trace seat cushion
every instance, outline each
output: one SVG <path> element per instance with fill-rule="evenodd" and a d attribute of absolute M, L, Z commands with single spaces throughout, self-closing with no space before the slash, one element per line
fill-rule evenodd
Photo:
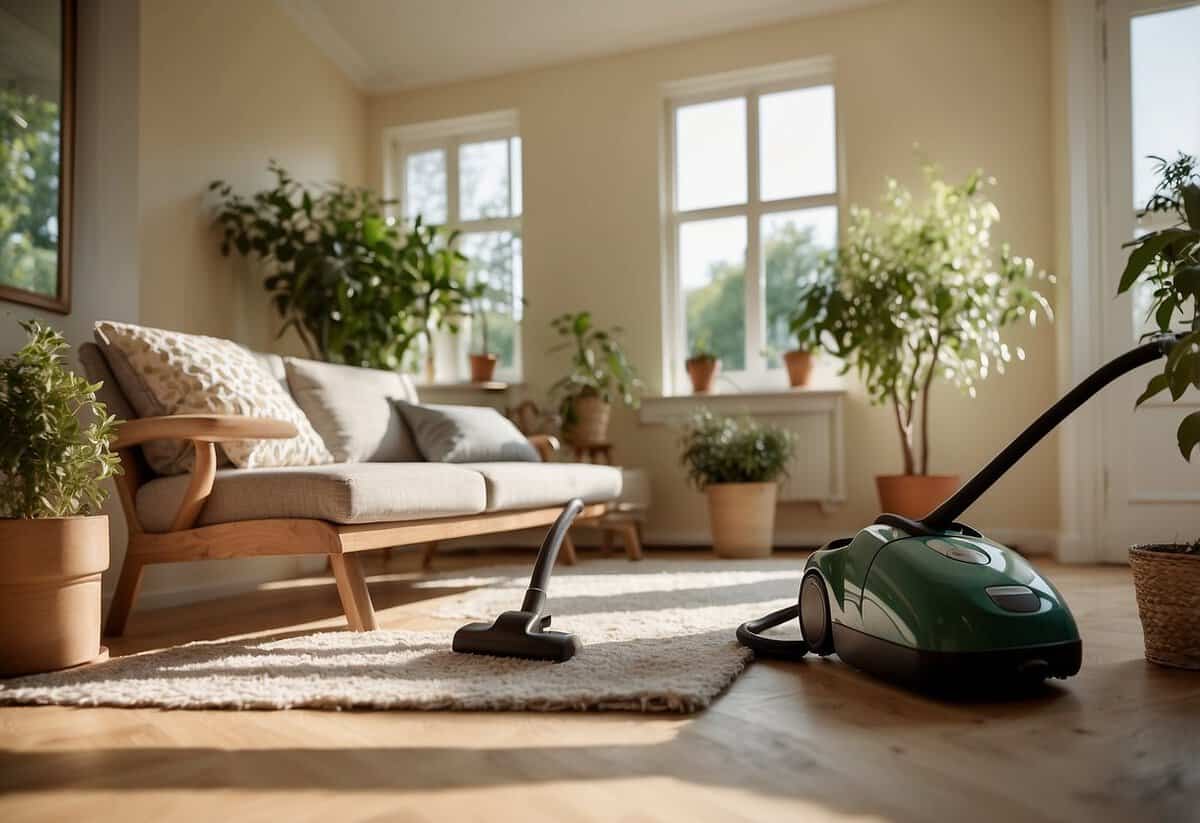
<path fill-rule="evenodd" d="M 527 509 L 561 505 L 576 496 L 588 503 L 613 501 L 621 494 L 622 476 L 619 468 L 601 465 L 572 463 L 461 463 L 454 466 L 478 472 L 486 480 L 487 511 Z"/>
<path fill-rule="evenodd" d="M 198 525 L 271 518 L 298 518 L 319 519 L 341 524 L 386 522 L 476 514 L 485 510 L 488 497 L 483 477 L 477 472 L 446 464 L 410 463 L 352 463 L 308 467 L 218 470 L 213 492 L 199 517 Z M 186 476 L 156 478 L 140 488 L 137 494 L 137 509 L 144 528 L 151 532 L 168 531 L 190 478 Z"/>
<path fill-rule="evenodd" d="M 421 455 L 401 414 L 392 401 L 416 401 L 416 392 L 409 377 L 396 372 L 342 365 L 288 357 L 283 361 L 292 395 L 338 462 L 378 462 L 421 461 Z"/>

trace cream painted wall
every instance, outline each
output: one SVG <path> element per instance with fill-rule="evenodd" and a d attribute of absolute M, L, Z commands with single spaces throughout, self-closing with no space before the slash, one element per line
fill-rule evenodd
<path fill-rule="evenodd" d="M 140 156 L 139 216 L 140 234 L 140 321 L 148 325 L 231 338 L 255 348 L 300 351 L 294 341 L 274 341 L 276 324 L 261 286 L 242 260 L 221 258 L 204 194 L 209 180 L 223 178 L 245 194 L 269 184 L 268 161 L 276 158 L 299 180 L 363 182 L 367 139 L 365 97 L 295 26 L 274 2 L 222 2 L 218 0 L 143 0 L 141 9 Z M 176 589 L 208 589 L 212 593 L 294 573 L 302 567 L 293 558 L 150 567 L 144 588 L 148 605 Z"/>
<path fill-rule="evenodd" d="M 668 81 L 817 55 L 834 56 L 845 171 L 844 203 L 875 204 L 887 174 L 918 183 L 913 143 L 956 176 L 980 165 L 1000 180 L 1001 236 L 1047 267 L 1055 264 L 1050 9 L 1042 0 L 913 0 L 568 65 L 372 98 L 369 105 L 369 181 L 381 185 L 381 132 L 387 127 L 508 108 L 518 109 L 524 145 L 525 288 L 529 302 L 524 338 L 527 379 L 541 393 L 556 376 L 559 362 L 542 354 L 552 342 L 546 321 L 559 312 L 589 308 L 601 323 L 625 325 L 630 352 L 656 393 L 661 387 L 660 161 L 663 108 L 660 88 Z M 986 384 L 973 403 L 949 390 L 935 392 L 933 467 L 938 472 L 972 472 L 1056 395 L 1055 331 L 1046 327 L 1014 335 L 1033 354 L 1030 360 Z M 854 529 L 877 512 L 873 475 L 900 471 L 896 434 L 886 409 L 870 407 L 854 385 L 846 408 L 848 504 L 828 516 L 803 503 L 782 507 L 778 542 L 806 542 Z M 613 428 L 621 462 L 649 467 L 657 503 L 648 529 L 652 538 L 672 542 L 701 538 L 700 497 L 684 486 L 671 430 L 640 425 L 634 412 L 617 413 Z M 1017 541 L 1046 542 L 1058 528 L 1058 470 L 1053 442 L 1031 455 L 968 514 L 977 525 Z"/>

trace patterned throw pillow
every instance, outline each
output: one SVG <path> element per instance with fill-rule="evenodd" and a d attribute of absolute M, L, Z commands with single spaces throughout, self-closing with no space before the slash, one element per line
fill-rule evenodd
<path fill-rule="evenodd" d="M 232 464 L 244 468 L 319 465 L 333 462 L 332 456 L 299 407 L 277 380 L 257 363 L 252 353 L 232 341 L 113 322 L 100 322 L 95 330 L 103 348 L 123 358 L 129 369 L 122 369 L 138 379 L 144 399 L 153 401 L 155 414 L 217 413 L 281 419 L 295 424 L 299 435 L 289 439 L 234 441 L 220 444 Z M 150 466 L 160 474 L 179 474 L 191 468 L 192 448 L 181 441 L 158 441 L 146 444 L 143 451 Z"/>

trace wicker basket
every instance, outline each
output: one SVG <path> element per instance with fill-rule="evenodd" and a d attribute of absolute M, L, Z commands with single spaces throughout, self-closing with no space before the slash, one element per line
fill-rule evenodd
<path fill-rule="evenodd" d="M 1130 549 L 1130 563 L 1134 579 L 1139 615 L 1143 627 L 1146 659 L 1156 663 L 1186 669 L 1200 670 L 1200 555 L 1154 550 L 1149 546 L 1136 546 Z"/>

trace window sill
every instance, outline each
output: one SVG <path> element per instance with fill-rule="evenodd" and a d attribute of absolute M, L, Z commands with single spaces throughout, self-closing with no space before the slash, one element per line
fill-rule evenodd
<path fill-rule="evenodd" d="M 481 383 L 469 381 L 454 381 L 427 383 L 417 383 L 416 388 L 419 395 L 427 392 L 432 393 L 451 392 L 455 393 L 472 392 L 487 394 L 500 393 L 523 388 L 525 384 L 521 382 L 510 382 L 495 380 Z"/>
<path fill-rule="evenodd" d="M 640 411 L 640 421 L 644 424 L 671 424 L 681 422 L 694 412 L 705 407 L 716 413 L 728 415 L 789 415 L 824 414 L 834 411 L 848 390 L 840 382 L 823 382 L 817 385 L 795 388 L 720 394 L 656 396 L 643 398 Z"/>

